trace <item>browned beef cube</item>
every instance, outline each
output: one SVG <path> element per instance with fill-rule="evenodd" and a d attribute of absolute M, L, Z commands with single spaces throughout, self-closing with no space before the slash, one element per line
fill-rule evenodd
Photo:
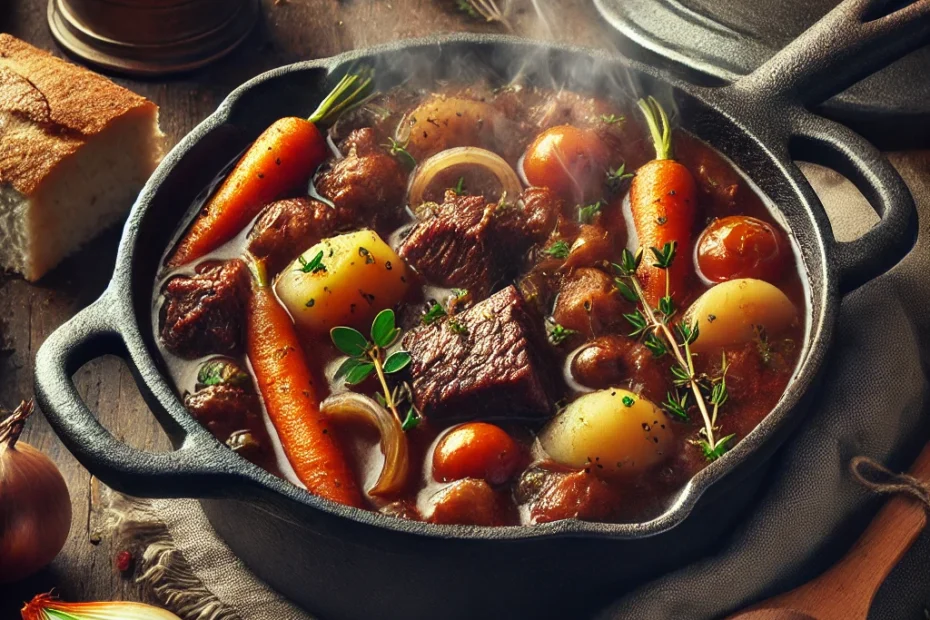
<path fill-rule="evenodd" d="M 416 328 L 405 337 L 404 345 L 413 358 L 411 369 L 415 402 L 424 414 L 436 418 L 475 418 L 521 416 L 544 416 L 552 413 L 552 402 L 549 396 L 546 366 L 539 354 L 540 322 L 527 308 L 525 301 L 514 287 L 510 286 L 462 313 L 427 326 Z"/>
<path fill-rule="evenodd" d="M 168 281 L 164 292 L 166 299 L 163 309 L 163 318 L 161 332 L 162 341 L 167 349 L 182 358 L 193 359 L 211 354 L 234 354 L 241 350 L 245 311 L 250 285 L 250 275 L 247 266 L 240 260 L 232 260 L 220 263 L 209 263 L 198 269 L 198 273 L 193 276 L 178 276 Z"/>
<path fill-rule="evenodd" d="M 493 203 L 488 205 L 482 196 L 457 196 L 449 194 L 445 203 L 435 207 L 413 230 L 400 247 L 399 255 L 432 284 L 468 289 L 474 300 L 485 299 L 497 285 L 516 272 L 520 265 L 520 260 L 532 241 L 531 234 L 527 229 L 523 210 L 517 206 L 504 206 Z"/>
<path fill-rule="evenodd" d="M 319 201 L 303 198 L 293 198 L 274 202 L 265 207 L 261 215 L 248 235 L 248 248 L 252 255 L 265 261 L 270 274 L 277 274 L 301 253 L 324 238 L 351 226 L 353 221 L 340 216 L 336 209 Z"/>
<path fill-rule="evenodd" d="M 361 132 L 350 135 L 349 151 L 344 158 L 336 160 L 315 179 L 315 188 L 319 195 L 330 201 L 341 219 L 376 227 L 386 226 L 398 222 L 404 210 L 407 189 L 408 173 L 402 164 L 383 149 L 372 147 L 372 134 Z"/>

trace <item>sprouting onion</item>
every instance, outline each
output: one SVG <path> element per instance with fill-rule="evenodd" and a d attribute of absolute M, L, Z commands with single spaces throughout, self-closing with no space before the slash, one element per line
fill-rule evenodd
<path fill-rule="evenodd" d="M 97 602 L 71 603 L 59 601 L 50 594 L 40 594 L 35 597 L 22 608 L 21 612 L 23 620 L 181 620 L 178 616 L 165 610 L 146 604 L 131 602 Z"/>
<path fill-rule="evenodd" d="M 421 163 L 415 171 L 409 185 L 408 194 L 409 205 L 414 208 L 422 204 L 427 190 L 437 175 L 452 167 L 467 165 L 482 167 L 494 176 L 501 185 L 502 194 L 514 200 L 521 194 L 522 188 L 519 178 L 511 166 L 500 156 L 488 150 L 475 147 L 456 147 L 440 152 Z"/>
<path fill-rule="evenodd" d="M 394 415 L 371 398 L 357 393 L 349 392 L 332 396 L 321 402 L 321 412 L 333 420 L 361 420 L 373 426 L 379 431 L 381 451 L 384 455 L 384 465 L 376 483 L 367 493 L 373 496 L 382 496 L 398 492 L 407 481 L 409 466 L 408 448 L 407 439 L 399 421 Z"/>

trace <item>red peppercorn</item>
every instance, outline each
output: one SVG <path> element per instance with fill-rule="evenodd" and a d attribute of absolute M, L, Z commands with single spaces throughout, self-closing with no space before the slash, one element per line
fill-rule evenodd
<path fill-rule="evenodd" d="M 125 550 L 119 552 L 116 556 L 116 565 L 117 569 L 121 572 L 127 572 L 131 567 L 132 562 L 133 558 L 131 553 Z"/>

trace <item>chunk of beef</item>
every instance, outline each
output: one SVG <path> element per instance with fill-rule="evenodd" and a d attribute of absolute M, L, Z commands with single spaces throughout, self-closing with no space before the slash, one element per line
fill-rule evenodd
<path fill-rule="evenodd" d="M 168 350 L 182 358 L 193 359 L 211 354 L 235 354 L 241 350 L 244 315 L 250 284 L 250 276 L 247 266 L 240 260 L 232 260 L 220 263 L 212 262 L 198 267 L 198 273 L 193 276 L 178 276 L 168 282 L 164 291 L 166 301 L 163 307 L 163 318 L 161 332 L 162 342 Z"/>
<path fill-rule="evenodd" d="M 590 470 L 584 470 L 568 473 L 540 470 L 529 472 L 542 477 L 538 482 L 540 488 L 530 503 L 530 517 L 533 523 L 544 523 L 571 518 L 589 521 L 609 521 L 617 512 L 620 507 L 621 498 L 613 488 Z"/>
<path fill-rule="evenodd" d="M 335 209 L 319 201 L 303 198 L 293 198 L 274 202 L 265 207 L 253 228 L 248 235 L 248 250 L 257 258 L 264 259 L 269 273 L 274 274 L 279 272 L 301 253 L 324 238 L 353 225 L 354 220 L 347 220 Z"/>
<path fill-rule="evenodd" d="M 408 173 L 401 163 L 382 149 L 359 152 L 359 144 L 368 149 L 370 139 L 354 133 L 357 140 L 355 149 L 350 151 L 345 158 L 336 161 L 315 179 L 315 188 L 318 193 L 333 204 L 340 219 L 364 223 L 369 226 L 386 226 L 397 222 L 402 214 L 405 203 Z"/>
<path fill-rule="evenodd" d="M 527 229 L 524 212 L 518 206 L 487 204 L 482 196 L 460 196 L 450 193 L 442 205 L 434 206 L 404 241 L 399 250 L 399 255 L 432 284 L 468 289 L 474 300 L 485 299 L 499 283 L 515 274 L 520 265 L 520 260 L 533 240 Z"/>
<path fill-rule="evenodd" d="M 540 242 L 544 240 L 551 234 L 557 223 L 559 216 L 565 208 L 565 203 L 561 198 L 548 188 L 529 188 L 523 192 L 522 199 L 526 220 L 526 228 L 535 241 Z"/>
<path fill-rule="evenodd" d="M 546 366 L 540 356 L 540 321 L 529 311 L 523 298 L 514 287 L 510 286 L 466 311 L 428 326 L 422 326 L 408 333 L 403 344 L 412 356 L 411 372 L 416 405 L 428 416 L 436 418 L 473 418 L 518 416 L 544 416 L 552 413 L 552 402 L 546 388 L 551 384 L 546 373 Z"/>
<path fill-rule="evenodd" d="M 218 439 L 245 458 L 273 472 L 277 471 L 271 441 L 262 418 L 260 402 L 256 394 L 247 387 L 239 387 L 229 384 L 218 384 L 203 388 L 185 398 L 185 404 L 190 413 Z"/>
<path fill-rule="evenodd" d="M 556 322 L 566 328 L 571 329 L 588 338 L 600 335 L 609 331 L 611 327 L 624 322 L 625 302 L 617 292 L 612 278 L 602 270 L 590 268 L 580 268 L 565 279 L 556 301 L 553 318 Z"/>
<path fill-rule="evenodd" d="M 339 148 L 342 153 L 348 156 L 352 156 L 361 157 L 383 152 L 379 139 L 374 129 L 370 127 L 366 127 L 354 130 L 339 144 Z"/>

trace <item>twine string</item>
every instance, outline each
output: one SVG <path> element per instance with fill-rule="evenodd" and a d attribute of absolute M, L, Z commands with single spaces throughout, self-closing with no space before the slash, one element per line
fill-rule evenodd
<path fill-rule="evenodd" d="M 853 458 L 850 464 L 851 473 L 860 484 L 877 493 L 884 494 L 893 494 L 904 493 L 918 500 L 930 511 L 930 483 L 923 482 L 907 474 L 893 472 L 881 464 L 870 458 L 862 456 L 858 456 Z"/>

